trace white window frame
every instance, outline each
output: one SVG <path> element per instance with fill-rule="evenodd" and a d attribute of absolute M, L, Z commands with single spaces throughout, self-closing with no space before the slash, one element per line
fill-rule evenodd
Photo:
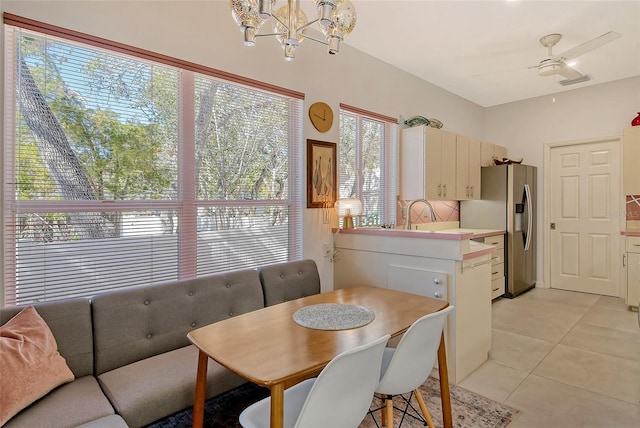
<path fill-rule="evenodd" d="M 384 134 L 381 143 L 382 147 L 381 160 L 381 182 L 380 197 L 382 208 L 380 221 L 381 225 L 388 225 L 395 224 L 396 218 L 396 207 L 398 183 L 398 119 L 349 105 L 340 103 L 340 114 L 356 118 L 356 160 L 357 176 L 356 180 L 357 190 L 357 198 L 363 199 L 363 148 L 364 144 L 362 128 L 364 119 L 384 123 Z M 361 219 L 357 219 L 358 225 Z"/>
<path fill-rule="evenodd" d="M 288 260 L 299 260 L 302 256 L 302 192 L 303 174 L 302 143 L 302 102 L 304 94 L 284 88 L 151 52 L 6 13 L 4 17 L 5 30 L 4 137 L 4 160 L 1 167 L 4 183 L 14 183 L 15 113 L 16 104 L 15 87 L 15 61 L 14 36 L 6 36 L 15 29 L 33 31 L 46 36 L 56 37 L 70 43 L 79 43 L 88 48 L 104 49 L 181 69 L 181 88 L 183 109 L 180 115 L 179 142 L 182 157 L 187 159 L 179 161 L 180 200 L 176 201 L 110 201 L 106 209 L 104 201 L 17 201 L 10 184 L 3 187 L 2 244 L 2 269 L 3 285 L 0 289 L 0 301 L 3 306 L 16 303 L 14 294 L 4 292 L 7 287 L 16 287 L 16 235 L 11 232 L 16 214 L 23 212 L 118 211 L 125 210 L 175 210 L 190 217 L 179 226 L 178 261 L 177 278 L 191 278 L 198 275 L 197 256 L 195 241 L 197 213 L 199 207 L 217 204 L 235 206 L 282 206 L 288 210 Z M 187 160 L 194 155 L 194 135 L 193 86 L 195 72 L 256 90 L 265 91 L 289 98 L 289 155 L 288 196 L 287 200 L 245 201 L 197 201 L 195 195 L 195 177 L 188 168 L 194 162 Z"/>

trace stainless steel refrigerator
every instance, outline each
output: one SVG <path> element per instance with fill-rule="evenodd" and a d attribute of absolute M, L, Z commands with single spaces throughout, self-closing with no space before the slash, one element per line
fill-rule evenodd
<path fill-rule="evenodd" d="M 505 264 L 506 270 L 505 297 L 512 298 L 534 287 L 536 280 L 536 182 L 537 172 L 535 166 L 512 164 L 487 167 L 482 167 L 481 176 L 481 200 L 462 201 L 460 208 L 460 228 L 504 229 L 507 233 L 505 243 Z"/>

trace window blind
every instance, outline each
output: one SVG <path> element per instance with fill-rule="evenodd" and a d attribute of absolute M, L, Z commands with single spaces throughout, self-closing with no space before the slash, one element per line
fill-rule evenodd
<path fill-rule="evenodd" d="M 107 290 L 298 259 L 301 255 L 302 224 L 301 217 L 301 97 L 284 91 L 271 92 L 263 87 L 225 80 L 204 67 L 180 68 L 180 60 L 155 62 L 134 49 L 130 55 L 91 43 L 86 44 L 53 35 L 49 25 L 45 34 L 5 24 L 5 78 L 4 213 L 4 304 L 21 304 L 77 296 L 88 296 Z"/>
<path fill-rule="evenodd" d="M 358 222 L 364 225 L 381 225 L 387 223 L 395 223 L 395 195 L 397 190 L 396 155 L 397 143 L 396 136 L 397 132 L 395 119 L 341 104 L 340 123 L 339 172 L 340 177 L 339 198 L 354 197 L 359 198 L 363 204 L 363 213 Z"/>

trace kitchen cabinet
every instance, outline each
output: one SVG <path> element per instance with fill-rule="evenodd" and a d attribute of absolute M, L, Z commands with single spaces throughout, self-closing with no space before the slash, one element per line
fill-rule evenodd
<path fill-rule="evenodd" d="M 449 378 L 455 385 L 487 361 L 491 345 L 491 253 L 484 250 L 469 257 L 470 247 L 469 240 L 419 238 L 424 234 L 420 231 L 406 232 L 401 236 L 386 228 L 376 231 L 355 231 L 347 233 L 337 233 L 334 237 L 334 245 L 337 255 L 334 265 L 334 289 L 347 288 L 365 284 L 369 286 L 387 288 L 446 300 L 456 308 L 448 317 L 445 332 Z M 414 233 L 416 237 L 407 237 L 405 233 Z"/>
<path fill-rule="evenodd" d="M 640 304 L 640 237 L 636 237 L 626 236 L 626 264 L 627 284 L 626 305 L 638 307 Z"/>
<path fill-rule="evenodd" d="M 491 298 L 492 300 L 505 294 L 505 289 L 504 253 L 504 235 L 497 235 L 495 236 L 487 237 L 483 240 L 485 244 L 496 246 L 497 251 L 492 257 L 492 271 Z"/>
<path fill-rule="evenodd" d="M 481 143 L 477 140 L 465 136 L 457 135 L 456 138 L 456 200 L 463 200 L 480 199 L 481 187 L 480 188 L 481 176 Z"/>
<path fill-rule="evenodd" d="M 482 238 L 476 238 L 473 240 L 488 245 L 496 246 L 496 251 L 491 258 L 491 300 L 504 295 L 505 291 L 504 248 L 504 234 L 490 236 Z"/>
<path fill-rule="evenodd" d="M 507 151 L 505 147 L 496 145 L 488 142 L 481 142 L 481 166 L 494 166 L 493 158 L 496 158 L 501 160 L 507 156 Z"/>
<path fill-rule="evenodd" d="M 633 127 L 624 128 L 623 137 L 623 187 L 625 195 L 640 195 L 640 169 L 638 166 L 638 159 L 640 159 L 640 126 Z"/>
<path fill-rule="evenodd" d="M 494 166 L 493 160 L 494 146 L 492 143 L 485 142 L 481 142 L 481 166 Z"/>
<path fill-rule="evenodd" d="M 507 158 L 507 150 L 504 146 L 494 145 L 494 158 L 501 160 L 505 158 Z"/>
<path fill-rule="evenodd" d="M 411 200 L 423 198 L 430 200 L 452 200 L 456 198 L 455 180 L 456 176 L 456 135 L 436 128 L 421 126 L 402 129 L 401 134 L 400 159 L 400 200 Z"/>

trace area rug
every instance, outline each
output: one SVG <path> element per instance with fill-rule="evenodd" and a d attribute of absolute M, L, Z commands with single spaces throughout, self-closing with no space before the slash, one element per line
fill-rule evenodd
<path fill-rule="evenodd" d="M 493 428 L 506 427 L 513 421 L 520 411 L 486 398 L 460 387 L 450 386 L 452 408 L 453 426 L 460 428 Z M 238 416 L 242 410 L 251 404 L 269 395 L 269 390 L 250 383 L 247 383 L 226 393 L 208 400 L 205 404 L 205 415 L 204 426 L 208 428 L 234 428 L 239 427 Z M 439 383 L 437 379 L 430 377 L 421 388 L 425 401 L 436 426 L 443 426 L 440 400 Z M 188 409 L 151 424 L 147 428 L 187 428 L 192 426 L 192 409 Z M 422 423 L 412 418 L 406 418 L 402 426 L 408 428 L 425 427 Z M 371 428 L 377 426 L 369 414 L 361 424 L 359 428 Z M 380 424 L 380 412 L 375 412 L 374 416 Z M 400 420 L 400 411 L 395 416 L 396 425 Z M 372 408 L 378 407 L 379 403 L 374 400 Z M 417 402 L 412 404 L 418 409 Z M 398 400 L 397 405 L 403 404 Z"/>

